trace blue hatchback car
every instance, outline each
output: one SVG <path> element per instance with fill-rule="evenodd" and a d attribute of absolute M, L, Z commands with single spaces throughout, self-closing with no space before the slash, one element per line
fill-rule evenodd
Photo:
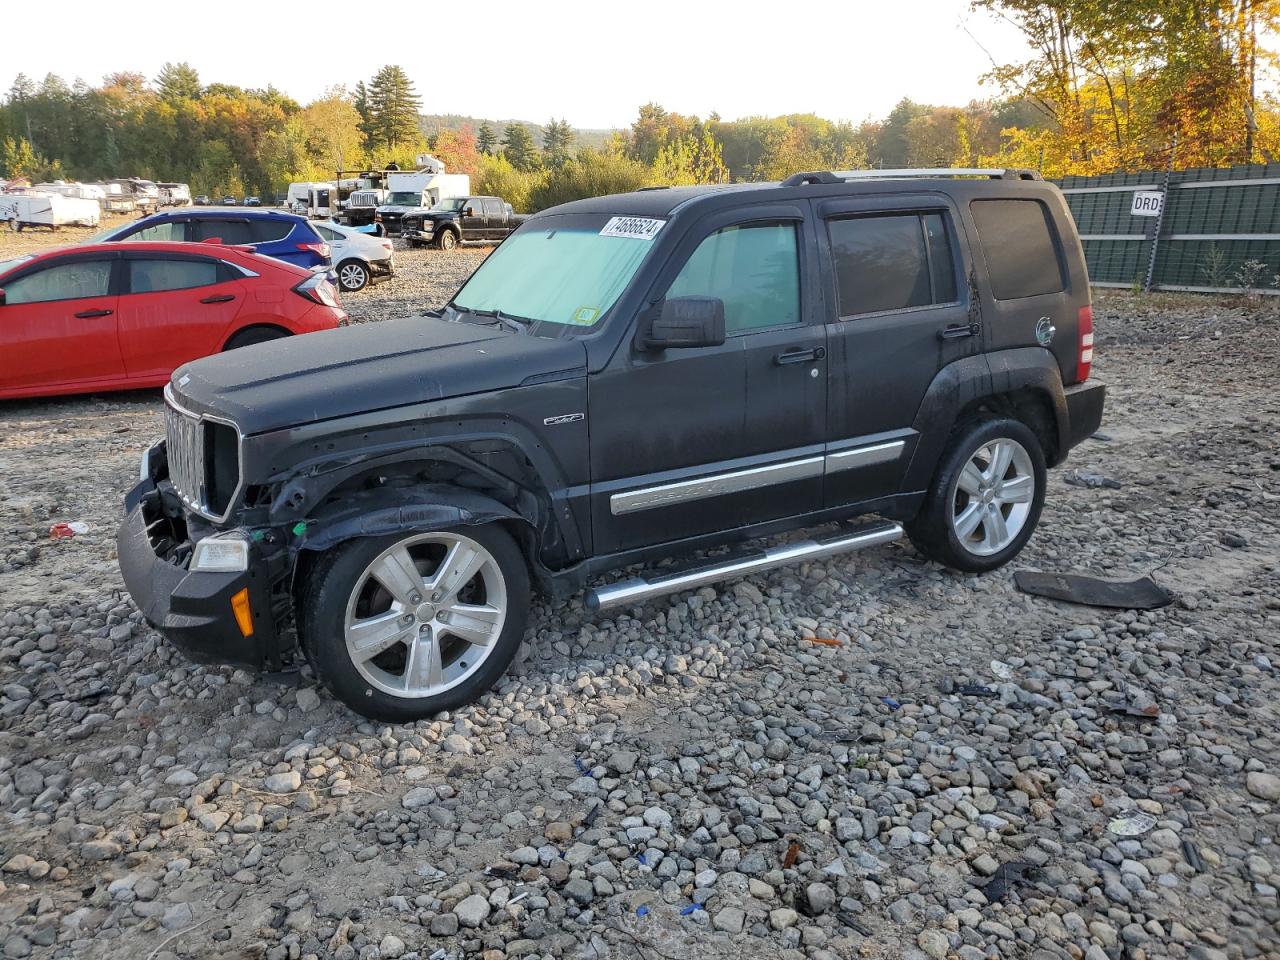
<path fill-rule="evenodd" d="M 197 242 L 219 241 L 225 244 L 253 246 L 258 253 L 310 269 L 330 267 L 330 247 L 306 218 L 280 211 L 247 209 L 229 210 L 187 209 L 157 213 L 109 231 L 95 238 L 95 242 L 136 241 Z"/>

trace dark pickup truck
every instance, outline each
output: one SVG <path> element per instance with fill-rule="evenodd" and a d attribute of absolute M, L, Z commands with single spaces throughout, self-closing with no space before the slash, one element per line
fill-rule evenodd
<path fill-rule="evenodd" d="M 488 196 L 445 199 L 425 213 L 407 214 L 402 221 L 401 236 L 412 246 L 422 246 L 433 243 L 440 249 L 451 249 L 464 242 L 500 242 L 525 221 L 525 216 L 513 212 L 512 207 L 500 198 Z"/>
<path fill-rule="evenodd" d="M 500 678 L 524 638 L 533 591 L 560 598 L 585 587 L 587 609 L 631 608 L 640 623 L 663 615 L 636 610 L 654 596 L 908 539 L 921 555 L 964 572 L 992 571 L 1017 555 L 1035 530 L 1048 487 L 1046 474 L 1100 426 L 1105 388 L 1090 378 L 1095 336 L 1082 246 L 1061 191 L 1026 170 L 802 172 L 780 183 L 655 189 L 578 201 L 534 214 L 488 257 L 439 312 L 280 340 L 195 361 L 176 370 L 165 392 L 167 438 L 147 449 L 117 542 L 122 578 L 146 618 L 192 659 L 274 670 L 303 655 L 334 694 L 359 713 L 391 722 L 420 719 L 474 700 Z M 691 562 L 659 565 L 601 583 L 608 571 L 699 553 Z"/>

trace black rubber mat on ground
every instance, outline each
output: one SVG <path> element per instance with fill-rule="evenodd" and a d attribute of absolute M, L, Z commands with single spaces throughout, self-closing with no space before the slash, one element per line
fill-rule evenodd
<path fill-rule="evenodd" d="M 1014 573 L 1015 584 L 1022 592 L 1051 599 L 1103 608 L 1146 610 L 1160 608 L 1172 602 L 1173 594 L 1154 582 L 1149 576 L 1129 581 L 1111 581 L 1080 574 L 1068 574 L 1019 570 Z"/>

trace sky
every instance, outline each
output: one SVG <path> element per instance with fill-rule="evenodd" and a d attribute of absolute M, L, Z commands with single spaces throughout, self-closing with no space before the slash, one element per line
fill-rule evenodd
<path fill-rule="evenodd" d="M 341 0 L 278 3 L 267 0 L 168 4 L 133 27 L 155 35 L 124 45 L 103 42 L 99 2 L 63 0 L 54 43 L 8 44 L 0 61 L 1 90 L 21 71 L 38 81 L 50 72 L 97 85 L 106 73 L 130 69 L 154 78 L 165 61 L 188 61 L 206 83 L 223 82 L 251 88 L 274 85 L 304 104 L 334 84 L 354 85 L 388 62 L 405 67 L 422 100 L 423 112 L 541 122 L 555 115 L 580 128 L 627 127 L 641 104 L 654 100 L 672 112 L 725 118 L 810 112 L 835 120 L 881 119 L 903 96 L 922 103 L 960 105 L 998 92 L 978 80 L 995 59 L 1007 62 L 1024 59 L 1028 50 L 1013 27 L 969 10 L 968 0 L 923 0 L 763 3 L 741 0 L 733 4 L 662 0 L 578 2 L 491 0 L 479 4 L 402 2 L 370 5 Z M 332 53 L 323 51 L 325 36 L 332 37 Z"/>

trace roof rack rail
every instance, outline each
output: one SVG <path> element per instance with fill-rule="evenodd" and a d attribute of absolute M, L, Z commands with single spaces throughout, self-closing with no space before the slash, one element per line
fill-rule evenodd
<path fill-rule="evenodd" d="M 797 186 L 809 184 L 831 184 L 866 179 L 978 177 L 1008 180 L 1042 180 L 1038 171 L 1024 168 L 904 168 L 900 169 L 873 169 L 838 171 L 815 171 L 798 173 L 782 181 L 782 186 Z"/>

